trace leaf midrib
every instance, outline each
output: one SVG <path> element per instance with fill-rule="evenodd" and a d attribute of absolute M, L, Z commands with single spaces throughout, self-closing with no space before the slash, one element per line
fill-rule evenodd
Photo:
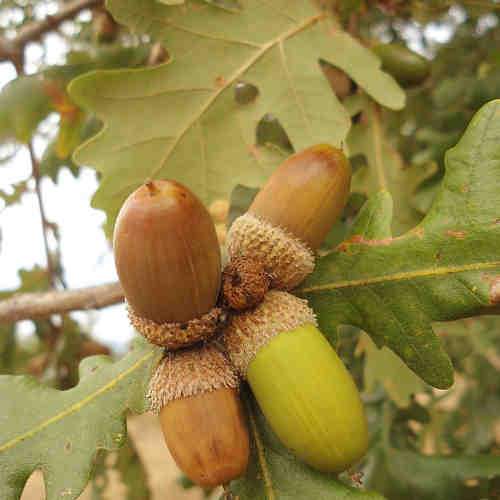
<path fill-rule="evenodd" d="M 264 447 L 258 430 L 253 410 L 250 404 L 247 404 L 248 414 L 249 421 L 256 446 L 257 456 L 262 473 L 264 484 L 264 488 L 267 496 L 267 500 L 276 500 L 272 482 L 264 451 Z"/>
<path fill-rule="evenodd" d="M 381 276 L 352 280 L 344 280 L 332 283 L 311 286 L 298 289 L 298 293 L 313 293 L 324 292 L 338 289 L 359 287 L 363 286 L 401 281 L 407 281 L 418 278 L 434 277 L 471 271 L 478 271 L 500 267 L 500 261 L 492 261 L 490 262 L 482 262 L 457 266 L 444 266 L 390 274 Z"/>
<path fill-rule="evenodd" d="M 108 391 L 150 359 L 156 352 L 152 350 L 142 357 L 126 370 L 122 372 L 117 376 L 98 389 L 79 401 L 53 416 L 42 422 L 33 428 L 11 439 L 0 446 L 0 453 L 4 452 L 21 442 L 36 435 L 49 426 L 58 422 L 64 418 L 78 411 L 85 406 L 89 404 L 98 397 Z"/>

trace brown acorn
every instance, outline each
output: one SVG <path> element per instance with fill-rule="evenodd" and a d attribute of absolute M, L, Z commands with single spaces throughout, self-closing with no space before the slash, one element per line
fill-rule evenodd
<path fill-rule="evenodd" d="M 232 480 L 244 472 L 248 463 L 249 439 L 237 391 L 239 382 L 237 374 L 223 354 L 210 344 L 183 349 L 179 349 L 214 335 L 221 317 L 220 310 L 215 307 L 221 280 L 220 251 L 212 219 L 202 204 L 187 188 L 173 181 L 151 181 L 131 194 L 120 211 L 114 232 L 114 247 L 116 266 L 130 309 L 129 314 L 132 323 L 149 341 L 178 351 L 166 353 L 151 380 L 148 394 L 152 409 L 158 413 L 166 443 L 178 465 L 192 481 L 204 487 L 212 487 Z"/>
<path fill-rule="evenodd" d="M 174 181 L 150 181 L 133 192 L 126 200 L 119 213 L 115 227 L 113 243 L 116 267 L 131 313 L 132 324 L 152 342 L 173 349 L 182 347 L 203 339 L 214 333 L 219 318 L 213 311 L 219 291 L 221 276 L 220 250 L 213 222 L 206 208 L 187 188 Z"/>
<path fill-rule="evenodd" d="M 287 290 L 295 287 L 314 269 L 314 252 L 320 245 L 333 225 L 341 215 L 349 194 L 351 175 L 350 164 L 341 150 L 328 145 L 316 145 L 293 155 L 280 165 L 257 195 L 246 213 L 234 221 L 227 236 L 228 253 L 231 260 L 247 256 L 264 264 L 266 270 L 272 277 L 272 287 Z"/>
<path fill-rule="evenodd" d="M 247 467 L 249 456 L 249 439 L 244 414 L 237 390 L 239 381 L 236 372 L 224 355 L 213 346 L 208 345 L 167 354 L 160 364 L 151 381 L 148 395 L 153 410 L 159 413 L 160 421 L 166 444 L 180 469 L 195 483 L 206 488 L 211 488 L 228 482 L 243 474 Z"/>

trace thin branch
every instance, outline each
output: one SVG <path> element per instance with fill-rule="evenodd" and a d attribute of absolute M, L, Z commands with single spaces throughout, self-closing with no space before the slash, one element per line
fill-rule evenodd
<path fill-rule="evenodd" d="M 25 46 L 29 43 L 40 39 L 46 33 L 55 30 L 66 20 L 74 18 L 77 14 L 83 10 L 103 4 L 103 0 L 74 0 L 65 4 L 59 10 L 56 14 L 46 16 L 43 20 L 32 22 L 21 28 L 16 37 L 12 39 L 0 39 L 0 61 L 10 60 L 18 67 Z"/>
<path fill-rule="evenodd" d="M 35 319 L 47 317 L 53 314 L 66 313 L 77 310 L 84 310 L 99 309 L 122 302 L 124 298 L 120 283 L 116 282 L 108 284 L 79 289 L 36 293 L 23 293 L 15 295 L 0 302 L 0 323 L 10 323 L 26 319 Z M 467 315 L 472 316 L 479 314 L 486 314 L 495 315 L 500 314 L 500 276 L 492 285 L 490 291 L 490 305 Z"/>
<path fill-rule="evenodd" d="M 51 287 L 54 287 L 55 283 L 55 272 L 48 242 L 47 231 L 49 224 L 45 212 L 41 190 L 41 178 L 40 174 L 39 163 L 35 156 L 32 143 L 29 141 L 28 146 L 32 167 L 32 175 L 35 181 L 35 187 L 42 227 L 42 232 L 47 264 L 47 271 Z"/>
<path fill-rule="evenodd" d="M 15 295 L 5 300 L 0 302 L 0 323 L 10 323 L 26 319 L 37 319 L 60 313 L 66 313 L 76 310 L 100 309 L 123 301 L 123 292 L 120 283 L 112 283 L 103 285 L 71 290 L 40 292 L 42 293 L 26 293 Z"/>

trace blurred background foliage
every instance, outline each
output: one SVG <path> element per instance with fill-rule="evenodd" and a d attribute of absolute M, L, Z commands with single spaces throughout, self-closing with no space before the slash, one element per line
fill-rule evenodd
<path fill-rule="evenodd" d="M 366 335 L 353 328 L 342 329 L 337 348 L 363 392 L 372 430 L 372 445 L 366 461 L 344 478 L 355 485 L 359 481 L 393 499 L 463 499 L 500 498 L 500 471 L 496 475 L 478 463 L 471 465 L 468 454 L 500 454 L 500 321 L 493 316 L 435 325 L 452 358 L 456 372 L 456 383 L 450 391 L 438 391 L 423 384 L 392 352 L 376 349 Z M 368 45 L 392 42 L 403 44 L 424 55 L 431 64 L 431 75 L 420 85 L 407 88 L 407 106 L 400 112 L 378 109 L 370 112 L 350 80 L 337 69 L 322 68 L 339 98 L 352 109 L 353 133 L 360 133 L 376 119 L 382 124 L 391 168 L 398 172 L 392 191 L 396 201 L 395 232 L 400 233 L 416 224 L 428 210 L 443 174 L 445 151 L 456 143 L 474 113 L 487 101 L 500 97 L 500 3 L 487 1 L 452 2 L 444 0 L 349 0 L 323 3 L 341 20 L 345 28 Z M 75 76 L 99 68 L 135 67 L 158 64 L 168 59 L 168 49 L 145 37 L 137 37 L 118 24 L 98 1 L 92 8 L 57 26 L 50 36 L 32 42 L 15 59 L 17 78 L 10 62 L 0 62 L 0 70 L 13 75 L 0 94 L 0 168 L 15 168 L 18 153 L 36 141 L 43 146 L 38 156 L 33 153 L 31 175 L 13 184 L 0 186 L 2 217 L 9 217 L 8 207 L 23 202 L 24 194 L 38 191 L 44 176 L 57 184 L 61 169 L 67 168 L 77 177 L 80 169 L 70 158 L 77 145 L 100 129 L 100 121 L 79 109 L 68 96 L 65 85 Z M 110 347 L 92 336 L 92 330 L 70 314 L 32 322 L 32 335 L 20 335 L 17 324 L 0 324 L 0 373 L 28 373 L 57 388 L 66 389 L 76 384 L 78 362 L 87 355 L 111 353 Z M 100 454 L 96 462 L 96 475 L 91 486 L 90 498 L 102 498 L 108 480 L 121 481 L 125 486 L 119 498 L 159 498 L 132 440 L 112 460 Z M 57 225 L 42 216 L 47 247 L 47 265 L 18 270 L 20 287 L 8 290 L 0 281 L 0 299 L 14 294 L 66 287 Z M 45 0 L 3 0 L 0 6 L 0 39 L 11 40 L 26 26 L 58 11 L 59 3 Z M 350 144 L 355 172 L 352 195 L 342 219 L 325 245 L 330 248 L 341 241 L 367 196 L 377 189 L 366 174 L 370 155 Z M 247 204 L 255 192 L 240 185 L 235 190 L 229 216 L 231 221 Z M 222 243 L 226 213 L 213 212 Z M 260 130 L 271 143 L 282 132 Z M 117 470 L 121 479 L 114 478 L 106 471 Z M 193 489 L 188 481 L 180 480 L 182 487 Z"/>

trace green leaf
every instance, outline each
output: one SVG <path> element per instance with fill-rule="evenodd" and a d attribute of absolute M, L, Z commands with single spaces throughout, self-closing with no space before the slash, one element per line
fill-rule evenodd
<path fill-rule="evenodd" d="M 500 475 L 500 456 L 487 455 L 439 456 L 424 456 L 413 452 L 393 449 L 380 451 L 379 462 L 371 474 L 370 486 L 382 491 L 392 500 L 445 500 L 465 498 L 464 493 L 464 480 L 472 478 L 488 479 Z M 482 498 L 481 494 L 474 498 Z"/>
<path fill-rule="evenodd" d="M 68 112 L 69 108 L 75 108 L 74 104 L 70 102 L 65 89 L 67 83 L 78 75 L 99 68 L 112 68 L 137 65 L 145 59 L 147 52 L 143 47 L 135 48 L 120 48 L 100 49 L 92 56 L 87 54 L 78 56 L 72 52 L 72 57 L 78 63 L 51 67 L 46 70 L 34 75 L 20 77 L 12 81 L 4 87 L 0 93 L 0 143 L 13 140 L 25 143 L 30 140 L 38 125 L 52 111 L 59 112 L 63 114 Z"/>
<path fill-rule="evenodd" d="M 500 99 L 485 105 L 474 117 L 460 141 L 446 156 L 446 172 L 441 188 L 430 211 L 420 224 L 403 235 L 395 238 L 391 237 L 392 201 L 388 193 L 382 192 L 372 197 L 362 209 L 349 237 L 334 251 L 318 261 L 315 271 L 298 292 L 308 298 L 318 315 L 321 328 L 327 334 L 334 333 L 339 324 L 349 324 L 365 330 L 379 347 L 386 345 L 399 355 L 407 365 L 428 383 L 440 388 L 450 387 L 453 377 L 451 363 L 431 325 L 431 321 L 445 321 L 478 314 L 494 306 L 495 296 L 493 292 L 500 270 L 498 251 L 500 244 L 500 225 L 497 220 L 500 196 Z"/>
<path fill-rule="evenodd" d="M 365 357 L 364 372 L 364 386 L 367 391 L 373 391 L 378 382 L 382 385 L 391 399 L 400 407 L 406 407 L 410 404 L 412 395 L 423 391 L 424 385 L 420 378 L 415 375 L 394 353 L 386 348 L 378 349 L 372 341 L 367 336 L 363 336 L 361 340 Z"/>
<path fill-rule="evenodd" d="M 22 181 L 17 183 L 12 186 L 13 190 L 11 194 L 7 193 L 0 189 L 0 198 L 4 201 L 6 206 L 12 205 L 21 201 L 22 196 L 28 189 L 28 185 L 27 181 Z"/>
<path fill-rule="evenodd" d="M 245 476 L 230 483 L 229 490 L 240 500 L 302 500 L 306 499 L 325 500 L 383 500 L 382 496 L 374 492 L 369 492 L 348 486 L 339 480 L 333 475 L 323 474 L 307 466 L 296 458 L 282 446 L 273 433 L 253 400 L 247 395 L 249 422 L 252 439 L 251 459 Z"/>
<path fill-rule="evenodd" d="M 49 276 L 47 270 L 38 265 L 34 265 L 32 269 L 19 269 L 18 273 L 21 284 L 19 288 L 14 291 L 18 293 L 25 292 L 38 292 L 47 290 L 49 287 Z"/>
<path fill-rule="evenodd" d="M 48 115 L 51 110 L 50 100 L 46 93 L 43 78 L 39 75 L 33 75 L 19 78 L 11 82 L 4 87 L 0 93 L 0 141 L 3 142 L 14 139 L 20 142 L 28 142 L 32 134 L 40 122 Z"/>
<path fill-rule="evenodd" d="M 383 124 L 383 120 L 375 106 L 366 102 L 363 122 L 353 126 L 348 136 L 347 140 L 350 156 L 364 155 L 367 164 L 354 172 L 352 183 L 352 190 L 367 195 L 382 190 L 388 190 L 392 196 L 394 205 L 394 215 L 391 226 L 396 236 L 411 228 L 420 221 L 422 215 L 414 209 L 411 203 L 412 197 L 417 187 L 430 173 L 432 167 L 405 166 L 398 153 L 386 138 Z"/>
<path fill-rule="evenodd" d="M 240 12 L 230 12 L 195 1 L 188 1 L 181 7 L 167 7 L 153 0 L 109 0 L 108 7 L 119 22 L 140 33 L 145 32 L 168 45 L 172 61 L 157 67 L 135 71 L 96 72 L 76 79 L 70 85 L 70 94 L 82 106 L 98 114 L 106 124 L 101 133 L 81 147 L 75 154 L 75 162 L 92 166 L 104 175 L 92 204 L 108 213 L 110 227 L 125 197 L 147 178 L 173 178 L 188 185 L 205 201 L 227 197 L 235 184 L 259 185 L 283 157 L 282 153 L 256 143 L 255 127 L 266 113 L 272 114 L 283 126 L 294 148 L 298 150 L 315 143 L 325 142 L 339 145 L 344 140 L 350 125 L 348 113 L 332 92 L 319 66 L 319 59 L 327 60 L 342 68 L 370 95 L 384 105 L 399 109 L 404 103 L 404 94 L 392 78 L 380 70 L 378 59 L 365 47 L 335 26 L 325 14 L 317 11 L 312 3 L 295 0 L 266 3 L 250 0 L 243 2 Z M 249 103 L 240 104 L 235 97 L 235 88 L 242 81 L 257 87 L 259 95 Z"/>
<path fill-rule="evenodd" d="M 88 482 L 93 466 L 93 460 L 98 449 L 114 450 L 122 445 L 126 436 L 125 421 L 126 411 L 143 412 L 146 408 L 144 395 L 151 371 L 158 357 L 158 351 L 142 341 L 138 341 L 127 356 L 114 364 L 107 356 L 97 356 L 84 359 L 80 365 L 80 381 L 77 386 L 66 391 L 60 391 L 41 385 L 32 378 L 24 376 L 0 376 L 0 388 L 2 435 L 0 446 L 0 497 L 6 500 L 19 498 L 25 482 L 33 470 L 37 468 L 43 470 L 48 500 L 64 497 L 70 499 L 76 499 Z"/>
<path fill-rule="evenodd" d="M 72 174 L 76 177 L 79 171 L 79 166 L 73 162 L 71 156 L 75 148 L 99 130 L 102 125 L 94 116 L 82 118 L 79 122 L 71 124 L 67 133 L 65 133 L 65 129 L 61 126 L 55 140 L 47 145 L 40 161 L 40 172 L 42 176 L 47 176 L 53 180 L 53 182 L 57 182 L 59 172 L 63 167 L 67 167 Z M 62 151 L 58 145 L 62 142 L 65 146 Z"/>

